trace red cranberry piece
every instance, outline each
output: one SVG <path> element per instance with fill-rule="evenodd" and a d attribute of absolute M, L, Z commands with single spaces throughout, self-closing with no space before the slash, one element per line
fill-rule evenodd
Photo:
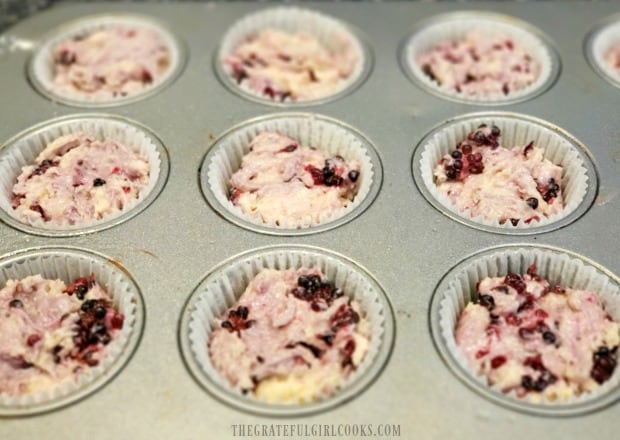
<path fill-rule="evenodd" d="M 116 313 L 111 319 L 110 323 L 113 329 L 120 329 L 123 327 L 124 317 L 121 313 Z"/>
<path fill-rule="evenodd" d="M 508 325 L 517 326 L 519 326 L 522 322 L 521 318 L 520 318 L 514 313 L 510 313 L 504 317 L 505 321 Z"/>
<path fill-rule="evenodd" d="M 64 51 L 61 51 L 58 57 L 57 62 L 63 65 L 67 66 L 73 64 L 76 60 L 76 54 L 67 50 L 62 50 Z"/>
<path fill-rule="evenodd" d="M 360 318 L 357 312 L 347 305 L 342 304 L 339 308 L 330 318 L 330 325 L 332 333 L 336 333 L 340 328 L 357 323 Z"/>
<path fill-rule="evenodd" d="M 286 153 L 294 152 L 297 148 L 298 147 L 296 144 L 292 144 L 285 147 L 278 151 L 281 152 L 288 152 Z"/>
<path fill-rule="evenodd" d="M 36 343 L 42 339 L 41 335 L 37 334 L 32 334 L 28 336 L 27 341 L 27 345 L 31 347 L 35 345 Z"/>
<path fill-rule="evenodd" d="M 38 203 L 33 203 L 35 204 L 30 205 L 29 209 L 33 211 L 38 212 L 44 221 L 48 221 L 51 219 L 50 218 L 45 211 Z"/>
<path fill-rule="evenodd" d="M 462 152 L 464 155 L 468 155 L 471 154 L 472 150 L 472 149 L 471 145 L 467 144 L 463 144 L 462 147 Z"/>
<path fill-rule="evenodd" d="M 534 142 L 532 141 L 524 148 L 523 153 L 524 156 L 527 157 L 529 153 L 533 148 L 533 146 Z"/>
<path fill-rule="evenodd" d="M 478 351 L 477 352 L 475 356 L 476 359 L 479 359 L 485 356 L 489 353 L 489 350 L 483 349 L 482 349 Z"/>
<path fill-rule="evenodd" d="M 497 356 L 495 356 L 491 361 L 491 368 L 494 369 L 501 367 L 507 360 L 505 356 L 501 355 Z"/>
<path fill-rule="evenodd" d="M 315 185 L 321 185 L 324 183 L 323 180 L 323 171 L 309 164 L 304 167 L 304 169 L 310 173 L 313 179 Z"/>
<path fill-rule="evenodd" d="M 526 285 L 521 276 L 517 274 L 513 273 L 510 273 L 505 276 L 504 283 L 509 286 L 514 288 L 518 293 L 521 293 L 525 291 L 526 287 Z"/>
<path fill-rule="evenodd" d="M 518 333 L 521 338 L 525 340 L 532 340 L 534 337 L 535 333 L 534 329 L 524 327 L 520 327 L 522 328 L 519 328 Z"/>

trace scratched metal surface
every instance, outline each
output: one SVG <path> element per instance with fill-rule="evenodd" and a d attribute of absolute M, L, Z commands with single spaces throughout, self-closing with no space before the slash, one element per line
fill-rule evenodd
<path fill-rule="evenodd" d="M 123 438 L 182 439 L 231 438 L 233 423 L 344 423 L 401 424 L 401 438 L 590 438 L 613 438 L 619 427 L 620 407 L 617 403 L 589 414 L 559 419 L 528 415 L 497 405 L 464 385 L 444 364 L 434 348 L 429 329 L 429 307 L 435 285 L 452 266 L 481 249 L 510 243 L 542 244 L 566 249 L 591 259 L 615 273 L 620 273 L 618 219 L 620 212 L 619 188 L 620 138 L 620 90 L 598 76 L 588 64 L 584 52 L 584 39 L 597 23 L 620 10 L 617 2 L 383 3 L 303 2 L 303 6 L 328 13 L 362 30 L 374 56 L 374 67 L 364 85 L 339 100 L 302 109 L 338 119 L 364 133 L 375 145 L 383 165 L 384 180 L 376 200 L 362 215 L 335 229 L 304 236 L 271 236 L 240 228 L 217 215 L 206 202 L 199 188 L 198 166 L 215 137 L 244 120 L 282 110 L 234 95 L 217 80 L 211 63 L 220 37 L 242 15 L 268 6 L 262 2 L 166 4 L 122 3 L 58 4 L 19 22 L 7 31 L 0 54 L 1 105 L 0 141 L 47 119 L 88 111 L 54 103 L 38 94 L 24 77 L 31 45 L 56 26 L 81 16 L 104 12 L 129 12 L 145 14 L 166 22 L 186 43 L 189 55 L 186 68 L 174 83 L 155 96 L 104 112 L 137 120 L 158 134 L 170 153 L 171 174 L 161 194 L 147 209 L 125 223 L 96 233 L 72 237 L 49 238 L 27 234 L 0 223 L 0 255 L 48 244 L 75 246 L 104 254 L 124 265 L 141 288 L 146 308 L 146 324 L 137 351 L 117 377 L 100 390 L 71 406 L 33 417 L 1 418 L 0 439 L 60 438 L 66 436 L 95 439 Z M 490 10 L 518 17 L 548 34 L 562 61 L 558 81 L 544 93 L 528 101 L 491 108 L 528 114 L 556 124 L 578 138 L 591 151 L 600 180 L 599 195 L 591 208 L 576 222 L 551 232 L 522 236 L 502 235 L 470 228 L 440 213 L 421 196 L 412 179 L 411 160 L 415 146 L 432 127 L 449 118 L 488 107 L 446 101 L 411 83 L 398 64 L 398 48 L 416 22 L 440 13 L 457 10 Z M 178 323 L 185 301 L 204 275 L 220 262 L 239 253 L 271 244 L 304 244 L 328 249 L 353 259 L 375 277 L 384 288 L 394 307 L 397 331 L 392 356 L 377 380 L 352 400 L 320 414 L 296 419 L 260 417 L 224 405 L 200 388 L 184 366 L 178 344 Z"/>

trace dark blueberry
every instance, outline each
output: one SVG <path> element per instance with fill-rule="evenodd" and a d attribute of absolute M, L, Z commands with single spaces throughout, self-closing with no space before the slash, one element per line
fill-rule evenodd
<path fill-rule="evenodd" d="M 544 341 L 549 344 L 554 344 L 556 341 L 556 337 L 554 333 L 550 331 L 545 331 L 542 336 Z"/>
<path fill-rule="evenodd" d="M 603 346 L 599 348 L 597 352 L 594 353 L 593 358 L 593 366 L 590 375 L 596 382 L 600 384 L 608 380 L 613 373 L 617 365 L 617 361 L 615 357 L 616 349 L 610 351 L 608 347 Z"/>
<path fill-rule="evenodd" d="M 463 166 L 463 162 L 459 159 L 454 160 L 454 161 L 452 165 L 455 170 L 461 170 Z"/>
<path fill-rule="evenodd" d="M 88 291 L 88 289 L 87 285 L 81 284 L 77 286 L 76 287 L 74 292 L 76 295 L 76 296 L 79 300 L 83 300 L 85 295 Z"/>
<path fill-rule="evenodd" d="M 538 199 L 534 197 L 533 197 L 526 199 L 526 203 L 533 209 L 537 209 L 538 205 Z"/>
<path fill-rule="evenodd" d="M 99 334 L 103 334 L 107 332 L 107 327 L 102 323 L 95 323 L 92 328 L 91 331 L 94 333 Z"/>
<path fill-rule="evenodd" d="M 95 318 L 98 319 L 103 319 L 106 315 L 106 311 L 105 307 L 98 305 L 95 309 Z"/>
<path fill-rule="evenodd" d="M 520 219 L 518 219 L 512 218 L 514 219 L 510 219 L 511 223 L 513 226 L 517 226 L 519 222 Z"/>
<path fill-rule="evenodd" d="M 428 64 L 424 64 L 422 67 L 422 71 L 428 76 L 429 76 L 431 80 L 436 80 L 436 78 L 434 74 L 430 65 Z"/>
<path fill-rule="evenodd" d="M 509 87 L 507 83 L 504 83 L 502 87 L 502 92 L 505 94 L 503 95 L 508 95 L 509 91 Z"/>
<path fill-rule="evenodd" d="M 450 180 L 455 180 L 458 174 L 457 170 L 453 167 L 449 166 L 451 167 L 447 167 L 446 172 L 446 177 Z"/>
<path fill-rule="evenodd" d="M 14 299 L 9 302 L 9 307 L 14 308 L 23 308 L 23 304 L 21 300 L 17 299 Z"/>
<path fill-rule="evenodd" d="M 455 159 L 460 159 L 462 158 L 462 154 L 461 151 L 457 150 L 455 150 L 451 152 L 451 157 Z"/>
<path fill-rule="evenodd" d="M 356 182 L 359 177 L 359 171 L 355 170 L 351 170 L 350 172 L 349 170 L 348 176 L 351 182 Z"/>
<path fill-rule="evenodd" d="M 499 137 L 501 133 L 501 131 L 497 126 L 493 125 L 491 130 L 491 134 L 496 137 Z"/>
<path fill-rule="evenodd" d="M 264 358 L 262 356 L 258 355 L 256 358 L 259 363 L 264 363 Z"/>
<path fill-rule="evenodd" d="M 534 382 L 530 375 L 523 375 L 522 378 L 521 384 L 524 389 L 529 391 L 530 390 L 534 389 Z"/>
<path fill-rule="evenodd" d="M 92 309 L 95 305 L 96 304 L 96 300 L 87 300 L 82 304 L 81 309 L 83 312 L 87 312 Z"/>
<path fill-rule="evenodd" d="M 321 282 L 320 276 L 316 275 L 301 275 L 298 279 L 298 285 L 310 291 L 316 290 L 320 286 Z"/>
<path fill-rule="evenodd" d="M 477 130 L 474 134 L 474 140 L 475 140 L 479 143 L 485 143 L 487 139 L 485 134 L 484 133 L 484 132 Z"/>
<path fill-rule="evenodd" d="M 486 308 L 490 311 L 495 307 L 495 305 L 493 297 L 489 295 L 483 294 L 478 299 L 478 304 Z"/>
<path fill-rule="evenodd" d="M 96 187 L 101 186 L 107 183 L 106 182 L 104 179 L 99 178 L 95 178 L 93 181 L 93 186 Z"/>

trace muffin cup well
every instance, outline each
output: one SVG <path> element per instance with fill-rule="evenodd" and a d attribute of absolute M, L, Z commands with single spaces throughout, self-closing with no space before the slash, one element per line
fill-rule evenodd
<path fill-rule="evenodd" d="M 576 139 L 559 128 L 542 120 L 525 115 L 505 112 L 491 112 L 466 114 L 442 123 L 425 136 L 415 149 L 412 163 L 413 173 L 417 186 L 428 201 L 445 214 L 467 225 L 492 232 L 511 234 L 530 234 L 552 230 L 567 225 L 585 213 L 595 199 L 598 188 L 598 178 L 594 165 L 586 148 Z M 473 132 L 483 123 L 497 126 L 501 129 L 500 145 L 506 148 L 521 147 L 534 140 L 534 146 L 544 150 L 544 157 L 554 164 L 562 166 L 563 170 L 561 187 L 565 206 L 561 212 L 538 221 L 534 220 L 527 224 L 521 221 L 516 227 L 509 222 L 500 225 L 499 220 L 488 220 L 480 216 L 472 218 L 468 211 L 460 211 L 447 196 L 438 190 L 433 177 L 434 169 L 442 157 L 454 149 L 459 141 L 466 139 L 468 133 Z"/>
<path fill-rule="evenodd" d="M 217 398 L 234 407 L 256 414 L 278 416 L 300 416 L 322 411 L 340 404 L 354 397 L 373 381 L 383 368 L 390 355 L 394 336 L 394 319 L 391 306 L 380 285 L 357 264 L 339 255 L 313 247 L 283 245 L 259 249 L 236 256 L 220 264 L 207 275 L 193 291 L 184 308 L 181 319 L 179 339 L 186 364 L 198 383 Z M 208 351 L 208 340 L 218 319 L 236 302 L 252 279 L 264 268 L 281 270 L 304 267 L 309 268 L 318 266 L 326 277 L 351 298 L 359 302 L 371 329 L 371 338 L 368 351 L 360 365 L 349 376 L 337 392 L 316 402 L 297 405 L 268 404 L 251 395 L 245 395 L 233 389 L 212 365 Z"/>
<path fill-rule="evenodd" d="M 0 219 L 16 228 L 32 234 L 52 236 L 68 236 L 91 232 L 107 228 L 129 219 L 147 207 L 157 196 L 165 184 L 169 170 L 168 153 L 159 139 L 145 127 L 133 121 L 118 116 L 101 114 L 84 114 L 63 117 L 45 122 L 24 131 L 6 142 L 0 149 Z M 151 166 L 147 184 L 141 191 L 139 197 L 126 206 L 119 212 L 106 216 L 99 220 L 94 219 L 72 225 L 65 222 L 59 225 L 40 220 L 29 225 L 17 215 L 11 205 L 12 189 L 23 167 L 34 163 L 37 156 L 48 144 L 58 137 L 77 132 L 83 132 L 91 135 L 100 140 L 107 138 L 113 139 L 146 158 Z"/>
<path fill-rule="evenodd" d="M 231 129 L 218 138 L 207 153 L 201 165 L 200 174 L 200 183 L 202 191 L 210 205 L 227 219 L 243 227 L 267 234 L 284 235 L 300 235 L 322 231 L 343 224 L 357 216 L 371 204 L 378 192 L 382 181 L 382 169 L 380 160 L 370 141 L 363 134 L 340 122 L 321 115 L 298 113 L 284 113 L 251 119 Z M 249 142 L 262 131 L 275 131 L 296 139 L 300 145 L 308 147 L 312 146 L 334 155 L 340 155 L 346 160 L 357 160 L 361 166 L 358 191 L 353 201 L 332 216 L 323 216 L 318 223 L 313 221 L 300 226 L 283 224 L 264 224 L 260 218 L 244 212 L 228 199 L 229 181 L 233 173 L 239 169 L 243 156 L 249 152 Z"/>
<path fill-rule="evenodd" d="M 533 26 L 509 16 L 481 11 L 461 11 L 438 15 L 416 25 L 414 32 L 401 44 L 400 57 L 401 65 L 410 79 L 427 90 L 443 98 L 455 101 L 483 105 L 502 105 L 527 100 L 543 92 L 553 84 L 560 71 L 560 61 L 548 38 Z M 461 40 L 472 29 L 493 34 L 506 35 L 518 42 L 540 65 L 540 74 L 533 83 L 519 90 L 512 91 L 507 95 L 502 94 L 479 96 L 469 96 L 441 87 L 424 73 L 416 61 L 420 54 L 431 49 L 441 42 Z"/>
<path fill-rule="evenodd" d="M 337 99 L 347 94 L 356 88 L 366 79 L 372 67 L 372 56 L 368 45 L 364 43 L 359 31 L 351 26 L 332 17 L 316 11 L 288 6 L 265 9 L 249 14 L 234 23 L 224 36 L 215 54 L 214 65 L 216 73 L 224 85 L 232 91 L 248 99 L 262 103 L 282 107 L 300 106 L 320 104 Z M 332 94 L 317 99 L 297 101 L 286 100 L 282 102 L 271 99 L 252 89 L 243 83 L 239 84 L 233 79 L 223 61 L 225 57 L 233 52 L 235 48 L 249 36 L 270 28 L 275 28 L 289 33 L 304 32 L 316 37 L 321 45 L 331 50 L 337 51 L 343 48 L 343 44 L 351 44 L 358 61 L 350 76 L 341 81 L 337 90 Z"/>
<path fill-rule="evenodd" d="M 19 280 L 31 275 L 40 274 L 47 279 L 61 279 L 67 285 L 79 277 L 87 277 L 92 273 L 98 284 L 111 296 L 114 307 L 124 315 L 123 327 L 114 340 L 107 345 L 107 355 L 101 359 L 99 365 L 83 370 L 74 381 L 67 379 L 56 386 L 41 392 L 17 396 L 9 396 L 0 393 L 0 416 L 17 416 L 30 415 L 50 411 L 73 403 L 89 395 L 104 385 L 120 372 L 132 355 L 140 339 L 144 322 L 144 307 L 140 290 L 129 273 L 117 263 L 106 257 L 89 251 L 71 247 L 42 247 L 17 252 L 0 258 L 0 286 L 4 287 L 9 279 Z"/>
<path fill-rule="evenodd" d="M 610 49 L 615 45 L 620 45 L 620 15 L 616 14 L 599 24 L 588 36 L 585 49 L 586 55 L 593 69 L 601 76 L 616 87 L 620 88 L 620 71 L 614 69 L 605 62 L 605 56 Z"/>
<path fill-rule="evenodd" d="M 78 107 L 107 107 L 124 105 L 154 95 L 173 82 L 181 72 L 186 62 L 186 51 L 180 39 L 164 24 L 150 17 L 128 14 L 104 14 L 85 17 L 64 24 L 43 37 L 28 65 L 28 74 L 31 82 L 36 90 L 51 100 Z M 107 99 L 90 94 L 70 91 L 54 91 L 54 65 L 53 50 L 55 46 L 64 40 L 88 34 L 115 25 L 152 29 L 157 32 L 168 49 L 170 64 L 160 77 L 153 78 L 153 82 L 142 90 L 124 97 L 116 97 Z"/>
<path fill-rule="evenodd" d="M 525 274 L 532 263 L 536 264 L 538 274 L 552 283 L 572 288 L 596 291 L 601 299 L 606 311 L 616 322 L 620 322 L 620 281 L 617 277 L 588 259 L 565 250 L 542 246 L 512 245 L 488 249 L 469 257 L 452 268 L 438 284 L 433 295 L 430 314 L 432 335 L 437 349 L 454 373 L 469 386 L 490 400 L 516 410 L 536 415 L 563 416 L 579 415 L 599 409 L 612 403 L 620 397 L 620 368 L 616 368 L 611 378 L 595 390 L 565 401 L 552 402 L 547 400 L 536 402 L 530 397 L 519 399 L 514 392 L 504 393 L 497 387 L 488 385 L 486 377 L 475 373 L 457 347 L 454 333 L 461 313 L 469 302 L 476 300 L 476 283 L 486 277 L 504 276 L 509 273 Z"/>

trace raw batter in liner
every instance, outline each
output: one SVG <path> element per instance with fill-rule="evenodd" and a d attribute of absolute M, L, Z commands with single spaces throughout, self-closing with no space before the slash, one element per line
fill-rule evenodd
<path fill-rule="evenodd" d="M 520 396 L 544 397 L 550 400 L 567 399 L 595 389 L 611 377 L 617 364 L 618 346 L 620 342 L 620 327 L 605 311 L 598 295 L 594 292 L 553 285 L 536 274 L 536 267 L 532 264 L 525 275 L 510 273 L 504 277 L 486 278 L 477 284 L 478 298 L 476 303 L 469 303 L 460 316 L 455 335 L 457 345 L 476 373 L 487 377 L 489 383 L 498 386 L 505 392 L 514 391 Z"/>
<path fill-rule="evenodd" d="M 148 160 L 125 146 L 111 139 L 98 140 L 84 133 L 76 133 L 59 137 L 49 144 L 36 158 L 36 164 L 23 167 L 13 188 L 13 207 L 20 218 L 30 224 L 35 224 L 40 221 L 60 226 L 68 224 L 72 225 L 91 220 L 97 220 L 121 211 L 131 201 L 139 197 L 141 191 L 147 183 L 150 170 Z"/>
<path fill-rule="evenodd" d="M 54 65 L 53 90 L 58 93 L 77 93 L 103 100 L 135 94 L 141 91 L 163 75 L 169 67 L 170 61 L 169 50 L 159 33 L 155 29 L 114 25 L 82 36 L 74 37 L 59 43 L 53 48 Z"/>
<path fill-rule="evenodd" d="M 360 173 L 360 164 L 356 161 L 346 161 L 340 156 L 331 157 L 324 151 L 315 148 L 301 146 L 294 138 L 275 132 L 261 132 L 250 142 L 250 152 L 243 157 L 240 169 L 231 176 L 230 200 L 244 211 L 263 223 L 295 228 L 304 227 L 318 223 L 322 219 L 331 217 L 350 203 L 354 198 L 358 189 Z"/>
<path fill-rule="evenodd" d="M 562 167 L 554 164 L 543 157 L 543 150 L 536 147 L 532 141 L 525 146 L 508 149 L 500 145 L 500 128 L 483 124 L 476 131 L 469 133 L 466 139 L 458 143 L 455 150 L 444 156 L 434 170 L 435 182 L 439 191 L 447 195 L 452 203 L 472 217 L 482 216 L 485 220 L 497 220 L 501 225 L 509 220 L 514 227 L 520 222 L 529 223 L 561 212 L 563 208 L 562 183 Z"/>
<path fill-rule="evenodd" d="M 370 339 L 370 327 L 358 302 L 349 298 L 325 278 L 318 268 L 301 268 L 284 270 L 264 269 L 252 280 L 238 301 L 217 324 L 209 340 L 209 352 L 213 365 L 233 387 L 245 393 L 252 392 L 260 399 L 273 403 L 295 404 L 314 401 L 332 394 L 338 389 L 349 374 L 357 368 L 367 352 Z"/>
<path fill-rule="evenodd" d="M 332 50 L 325 47 L 312 35 L 302 32 L 292 34 L 276 29 L 266 29 L 249 37 L 235 48 L 233 52 L 224 59 L 224 63 L 235 80 L 246 85 L 252 90 L 261 95 L 279 101 L 304 101 L 322 98 L 338 92 L 343 86 L 343 81 L 351 75 L 357 63 L 361 62 L 348 37 L 344 35 L 333 45 L 339 50 Z"/>
<path fill-rule="evenodd" d="M 0 394 L 17 395 L 37 393 L 57 386 L 66 380 L 75 380 L 106 356 L 108 344 L 116 337 L 123 326 L 124 316 L 113 307 L 109 294 L 98 285 L 92 274 L 88 277 L 80 277 L 67 286 L 63 281 L 45 279 L 40 275 L 35 275 L 19 280 L 9 280 L 4 288 L 0 290 Z"/>
<path fill-rule="evenodd" d="M 506 96 L 515 91 L 523 89 L 533 83 L 540 74 L 540 66 L 518 42 L 507 36 L 501 35 L 489 34 L 479 31 L 470 31 L 460 40 L 443 42 L 418 56 L 416 63 L 428 77 L 444 89 L 448 89 L 466 96 Z"/>

